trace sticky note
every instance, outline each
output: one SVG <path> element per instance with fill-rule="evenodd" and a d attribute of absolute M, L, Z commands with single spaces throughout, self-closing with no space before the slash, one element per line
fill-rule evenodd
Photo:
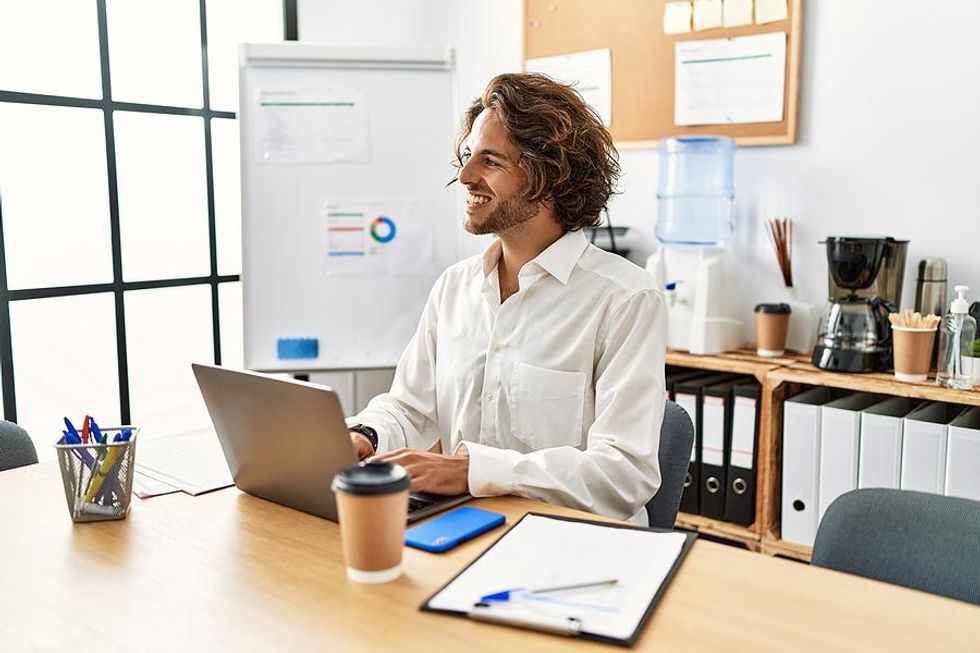
<path fill-rule="evenodd" d="M 787 0 L 755 0 L 755 21 L 758 25 L 782 20 L 785 20 L 788 16 Z"/>
<path fill-rule="evenodd" d="M 717 28 L 722 27 L 722 0 L 695 0 L 693 11 L 693 25 L 695 31 Z"/>
<path fill-rule="evenodd" d="M 665 34 L 673 34 L 686 33 L 691 31 L 691 18 L 692 10 L 690 2 L 685 1 L 683 2 L 669 2 L 665 5 L 663 26 Z"/>
<path fill-rule="evenodd" d="M 753 0 L 724 0 L 723 11 L 723 27 L 728 28 L 752 24 L 753 20 Z"/>
<path fill-rule="evenodd" d="M 277 341 L 277 357 L 281 360 L 304 359 L 315 359 L 319 357 L 318 348 L 318 339 L 314 338 L 279 338 Z"/>

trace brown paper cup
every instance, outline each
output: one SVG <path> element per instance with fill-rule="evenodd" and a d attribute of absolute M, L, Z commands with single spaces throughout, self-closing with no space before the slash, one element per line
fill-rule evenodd
<path fill-rule="evenodd" d="M 926 382 L 930 366 L 934 340 L 936 333 L 936 328 L 929 329 L 900 327 L 892 325 L 893 338 L 894 374 L 896 379 L 905 382 Z"/>
<path fill-rule="evenodd" d="M 378 496 L 357 496 L 337 492 L 337 502 L 343 549 L 349 578 L 356 582 L 372 584 L 389 582 L 397 579 L 400 575 L 408 506 L 408 489 L 393 494 Z"/>
<path fill-rule="evenodd" d="M 756 312 L 757 355 L 764 357 L 776 357 L 784 355 L 786 340 L 789 328 L 790 313 L 770 313 Z"/>
<path fill-rule="evenodd" d="M 393 581 L 400 576 L 410 485 L 409 475 L 403 467 L 386 462 L 373 461 L 346 467 L 337 472 L 331 484 L 336 496 L 342 543 L 347 569 L 348 578 L 356 582 L 373 584 Z"/>

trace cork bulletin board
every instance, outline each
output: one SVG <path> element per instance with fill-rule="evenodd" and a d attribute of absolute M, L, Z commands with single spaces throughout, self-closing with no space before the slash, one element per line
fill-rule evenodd
<path fill-rule="evenodd" d="M 792 144 L 796 142 L 800 54 L 802 30 L 802 0 L 788 0 L 788 19 L 766 24 L 714 29 L 671 35 L 663 33 L 664 0 L 524 0 L 524 59 L 539 58 L 607 48 L 611 50 L 612 81 L 612 136 L 619 147 L 649 147 L 662 137 L 682 135 L 722 135 L 734 138 L 739 145 L 765 145 Z M 781 32 L 787 33 L 783 114 L 781 122 L 680 126 L 674 124 L 674 71 L 675 43 L 684 40 L 718 39 L 762 34 Z"/>

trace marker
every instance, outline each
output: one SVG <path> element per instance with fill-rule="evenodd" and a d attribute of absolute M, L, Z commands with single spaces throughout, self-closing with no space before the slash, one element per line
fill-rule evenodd
<path fill-rule="evenodd" d="M 82 443 L 89 443 L 90 423 L 90 416 L 86 415 L 84 419 L 82 433 Z"/>
<path fill-rule="evenodd" d="M 493 602 L 505 602 L 511 600 L 513 594 L 538 594 L 610 585 L 618 583 L 618 579 L 606 579 L 606 580 L 543 588 L 534 589 L 520 588 L 513 588 L 486 595 L 480 598 L 480 603 Z"/>
<path fill-rule="evenodd" d="M 67 417 L 64 417 L 64 422 L 67 428 L 65 432 L 65 444 L 81 444 L 82 440 L 76 429 Z"/>

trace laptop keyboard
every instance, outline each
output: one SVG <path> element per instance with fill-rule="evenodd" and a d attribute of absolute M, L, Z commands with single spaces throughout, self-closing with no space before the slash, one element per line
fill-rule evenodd
<path fill-rule="evenodd" d="M 410 513 L 425 509 L 433 505 L 435 502 L 413 495 L 409 497 L 409 504 L 408 509 Z"/>

